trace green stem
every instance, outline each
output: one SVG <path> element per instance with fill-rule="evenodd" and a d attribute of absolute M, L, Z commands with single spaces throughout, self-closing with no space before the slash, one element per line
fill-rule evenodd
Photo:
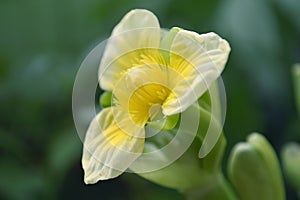
<path fill-rule="evenodd" d="M 298 63 L 299 64 L 295 64 L 292 69 L 293 77 L 294 81 L 294 85 L 295 97 L 296 103 L 298 110 L 299 116 L 300 114 L 300 64 Z"/>
<path fill-rule="evenodd" d="M 236 195 L 228 181 L 224 178 L 223 173 L 222 175 L 221 173 L 212 179 L 215 181 L 213 181 L 209 184 L 206 185 L 206 187 L 201 186 L 203 187 L 195 188 L 195 189 L 184 192 L 185 197 L 189 200 L 236 200 L 238 199 Z"/>

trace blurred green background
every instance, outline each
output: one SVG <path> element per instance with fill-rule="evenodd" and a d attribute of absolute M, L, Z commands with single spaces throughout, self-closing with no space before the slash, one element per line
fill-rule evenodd
<path fill-rule="evenodd" d="M 77 70 L 87 53 L 99 42 L 109 36 L 115 24 L 132 8 L 145 8 L 154 12 L 159 19 L 162 27 L 168 28 L 176 26 L 202 33 L 213 31 L 227 39 L 231 45 L 232 51 L 223 76 L 227 94 L 227 116 L 225 126 L 225 132 L 228 139 L 228 150 L 237 142 L 245 139 L 246 135 L 253 131 L 264 133 L 278 153 L 283 144 L 292 140 L 300 142 L 300 125 L 295 105 L 291 75 L 291 65 L 296 62 L 300 62 L 300 0 L 205 0 L 201 1 L 181 0 L 133 0 L 129 1 L 93 0 L 29 0 L 25 1 L 9 0 L 0 0 L 0 200 L 55 199 L 91 199 L 116 200 L 120 199 L 137 200 L 142 198 L 146 200 L 184 199 L 177 192 L 150 183 L 132 174 L 126 174 L 116 179 L 86 186 L 83 182 L 83 171 L 81 167 L 81 157 L 82 145 L 73 124 L 71 104 L 72 89 Z M 296 198 L 293 191 L 287 184 L 289 200 Z"/>

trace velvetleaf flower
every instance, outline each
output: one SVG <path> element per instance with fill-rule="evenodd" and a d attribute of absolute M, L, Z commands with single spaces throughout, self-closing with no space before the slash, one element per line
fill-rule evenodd
<path fill-rule="evenodd" d="M 146 135 L 145 126 L 154 122 L 164 123 L 171 117 L 184 111 L 198 99 L 208 88 L 210 84 L 218 78 L 223 70 L 230 51 L 229 43 L 214 33 L 200 34 L 178 28 L 173 28 L 165 34 L 161 31 L 158 20 L 152 12 L 141 9 L 131 11 L 125 15 L 118 25 L 114 28 L 111 36 L 108 40 L 99 68 L 99 81 L 101 89 L 112 92 L 112 106 L 101 110 L 92 121 L 85 136 L 82 164 L 85 172 L 85 183 L 95 183 L 100 180 L 110 179 L 118 176 L 128 169 L 133 162 L 143 153 Z"/>

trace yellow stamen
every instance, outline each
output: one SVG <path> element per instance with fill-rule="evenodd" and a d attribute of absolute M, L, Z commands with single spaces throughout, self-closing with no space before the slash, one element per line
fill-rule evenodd
<path fill-rule="evenodd" d="M 171 92 L 169 89 L 164 86 L 160 84 L 154 83 L 151 83 L 144 85 L 135 90 L 129 100 L 129 112 L 132 119 L 136 124 L 140 125 L 144 125 L 149 119 L 151 120 L 157 117 L 161 111 L 161 106 L 167 98 Z"/>

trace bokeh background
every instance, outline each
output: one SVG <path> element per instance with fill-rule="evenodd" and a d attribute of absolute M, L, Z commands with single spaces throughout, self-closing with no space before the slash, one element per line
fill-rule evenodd
<path fill-rule="evenodd" d="M 201 1 L 183 0 L 133 0 L 129 1 L 93 0 L 0 0 L 0 200 L 66 199 L 137 200 L 142 198 L 146 200 L 183 200 L 182 196 L 175 191 L 155 185 L 133 174 L 125 174 L 119 178 L 87 186 L 83 182 L 83 171 L 81 167 L 81 159 L 82 145 L 74 126 L 72 116 L 72 89 L 77 70 L 86 55 L 96 44 L 109 36 L 115 24 L 130 10 L 136 8 L 145 8 L 154 12 L 158 17 L 162 27 L 169 28 L 176 26 L 202 33 L 212 31 L 216 32 L 230 42 L 232 50 L 223 78 L 227 93 L 227 116 L 224 129 L 228 140 L 227 153 L 235 143 L 244 140 L 249 133 L 256 131 L 264 134 L 275 148 L 278 155 L 283 144 L 292 140 L 300 142 L 300 127 L 295 104 L 291 74 L 291 65 L 300 61 L 300 0 L 205 0 Z M 287 183 L 288 199 L 295 199 L 295 193 Z"/>

